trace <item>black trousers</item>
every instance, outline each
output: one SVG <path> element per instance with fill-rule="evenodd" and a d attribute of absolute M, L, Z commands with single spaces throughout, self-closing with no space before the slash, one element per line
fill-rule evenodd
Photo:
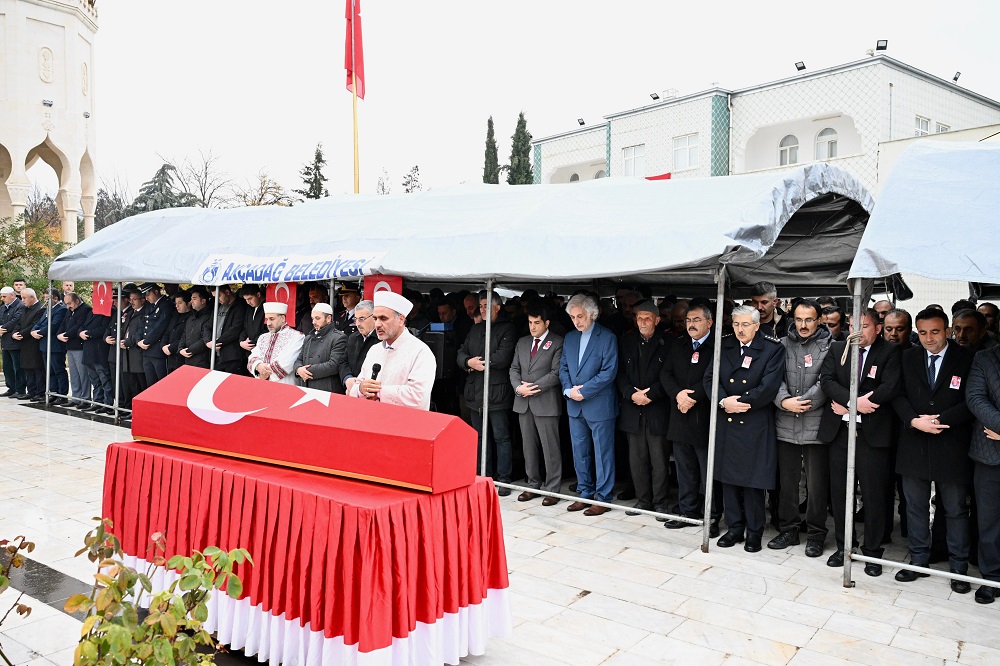
<path fill-rule="evenodd" d="M 856 446 L 855 469 L 856 478 L 860 484 L 862 497 L 865 504 L 865 522 L 862 552 L 867 556 L 882 557 L 884 550 L 880 545 L 885 534 L 886 504 L 887 498 L 886 487 L 892 477 L 891 450 L 888 446 L 881 447 L 871 446 L 864 433 L 863 424 L 859 424 Z M 829 447 L 830 465 L 830 488 L 833 507 L 836 541 L 838 549 L 844 548 L 847 455 L 848 428 L 845 422 Z"/>
<path fill-rule="evenodd" d="M 987 580 L 1000 582 L 1000 466 L 988 465 L 976 462 L 974 472 L 974 484 L 976 500 L 978 529 L 979 529 L 978 562 L 981 577 Z"/>
<path fill-rule="evenodd" d="M 702 518 L 703 514 L 705 483 L 707 472 L 707 446 L 701 446 L 688 442 L 676 442 L 671 443 L 677 471 L 678 499 L 679 513 L 685 516 Z M 722 516 L 722 488 L 720 483 L 714 481 L 711 516 L 716 520 Z"/>
<path fill-rule="evenodd" d="M 143 357 L 143 368 L 147 387 L 151 386 L 167 376 L 166 357 L 162 358 L 145 355 Z"/>
<path fill-rule="evenodd" d="M 826 524 L 830 477 L 828 444 L 814 444 L 802 445 L 778 440 L 779 497 L 778 502 L 779 532 L 797 530 L 801 521 L 799 510 L 799 487 L 804 465 L 806 475 L 807 497 L 806 519 L 808 527 L 807 539 L 823 542 L 828 534 Z"/>
<path fill-rule="evenodd" d="M 640 414 L 639 433 L 627 433 L 629 445 L 629 464 L 637 502 L 654 506 L 666 510 L 668 490 L 668 466 L 670 455 L 670 446 L 664 435 L 656 435 L 651 433 L 648 421 L 644 415 Z"/>
<path fill-rule="evenodd" d="M 754 536 L 762 536 L 765 525 L 765 489 L 760 489 L 743 487 L 722 483 L 725 519 L 729 532 L 736 532 Z"/>

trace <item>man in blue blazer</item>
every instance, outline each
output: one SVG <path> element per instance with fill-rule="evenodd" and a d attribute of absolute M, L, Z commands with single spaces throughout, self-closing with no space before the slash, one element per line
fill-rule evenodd
<path fill-rule="evenodd" d="M 566 334 L 560 365 L 560 376 L 563 392 L 566 399 L 578 492 L 581 498 L 610 502 L 615 479 L 615 462 L 614 458 L 615 428 L 618 406 L 615 384 L 618 362 L 618 342 L 616 336 L 608 329 L 596 323 L 599 312 L 598 302 L 589 295 L 579 294 L 572 297 L 567 305 L 567 311 L 576 329 Z M 605 514 L 606 508 L 575 502 L 568 506 L 569 511 L 585 510 L 583 515 L 596 516 Z M 591 472 L 592 464 L 596 470 L 596 484 Z"/>

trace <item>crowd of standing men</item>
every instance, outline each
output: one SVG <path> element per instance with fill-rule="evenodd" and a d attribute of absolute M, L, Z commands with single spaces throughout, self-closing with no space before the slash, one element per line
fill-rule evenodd
<path fill-rule="evenodd" d="M 723 303 L 724 321 L 715 323 L 715 305 L 707 299 L 653 299 L 647 288 L 621 288 L 613 301 L 580 291 L 567 299 L 528 291 L 505 302 L 494 292 L 406 292 L 405 327 L 419 336 L 444 331 L 447 343 L 433 347 L 438 369 L 431 400 L 436 410 L 461 415 L 481 434 L 488 421 L 487 473 L 505 484 L 514 480 L 515 442 L 520 441 L 527 487 L 516 499 L 554 505 L 562 487 L 564 441 L 569 441 L 578 497 L 566 509 L 600 517 L 611 499 L 635 499 L 634 508 L 698 520 L 703 514 L 707 483 L 713 483 L 710 533 L 724 549 L 743 542 L 746 552 L 759 552 L 768 518 L 777 532 L 768 549 L 796 547 L 805 532 L 805 556 L 823 556 L 832 513 L 835 547 L 826 564 L 843 566 L 850 393 L 850 341 L 858 344 L 856 475 L 864 532 L 849 546 L 878 559 L 893 532 L 898 499 L 900 534 L 908 542 L 911 564 L 925 568 L 940 549 L 953 573 L 965 574 L 977 555 L 981 576 L 1000 585 L 1000 344 L 997 306 L 958 301 L 949 314 L 936 304 L 912 314 L 881 300 L 861 316 L 860 330 L 848 340 L 849 320 L 833 298 L 796 299 L 783 311 L 774 284 L 757 283 L 745 304 Z M 0 340 L 8 398 L 44 401 L 47 361 L 51 399 L 86 411 L 109 412 L 118 376 L 118 404 L 128 410 L 135 395 L 185 364 L 218 370 L 351 395 L 368 351 L 378 342 L 373 303 L 362 299 L 357 285 L 342 284 L 335 309 L 323 284 L 305 284 L 292 329 L 285 304 L 265 303 L 263 286 L 219 287 L 217 304 L 208 288 L 148 283 L 124 285 L 120 313 L 114 292 L 110 316 L 96 314 L 67 281 L 41 299 L 20 280 L 0 290 Z M 713 478 L 707 478 L 709 425 L 713 409 L 718 415 Z M 991 604 L 1000 588 L 981 586 L 975 601 Z M 928 575 L 920 571 L 898 570 L 895 579 L 907 583 Z M 712 374 L 716 336 L 722 336 L 718 375 Z M 692 526 L 687 520 L 660 518 L 670 530 Z M 956 593 L 971 592 L 968 582 L 950 581 Z M 867 563 L 865 574 L 881 576 L 881 565 Z M 677 503 L 669 505 L 671 482 L 676 485 Z M 718 389 L 718 404 L 710 404 L 714 384 Z M 492 322 L 487 355 L 486 319 Z"/>

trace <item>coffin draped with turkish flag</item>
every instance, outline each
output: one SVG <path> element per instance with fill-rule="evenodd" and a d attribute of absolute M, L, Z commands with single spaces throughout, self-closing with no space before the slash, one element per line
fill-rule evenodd
<path fill-rule="evenodd" d="M 436 493 L 471 485 L 475 479 L 477 440 L 475 431 L 457 417 L 405 407 L 395 406 L 292 385 L 249 378 L 185 365 L 134 398 L 132 432 L 135 439 L 233 457 L 263 462 Z"/>

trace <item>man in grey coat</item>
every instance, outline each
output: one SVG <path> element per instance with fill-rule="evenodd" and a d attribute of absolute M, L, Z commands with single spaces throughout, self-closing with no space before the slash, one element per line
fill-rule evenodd
<path fill-rule="evenodd" d="M 559 368 L 564 339 L 549 330 L 551 316 L 543 302 L 529 302 L 525 310 L 528 319 L 529 335 L 518 340 L 510 369 L 510 381 L 515 394 L 513 409 L 518 415 L 522 438 L 528 487 L 553 492 L 559 492 L 561 481 L 561 451 L 559 435 L 559 420 L 564 400 L 560 392 Z M 537 498 L 538 494 L 525 491 L 518 496 L 518 501 L 528 501 Z M 542 501 L 543 506 L 552 506 L 560 501 L 554 497 L 545 497 Z M 544 476 L 542 463 L 544 458 Z"/>
<path fill-rule="evenodd" d="M 774 402 L 778 409 L 776 416 L 776 432 L 778 444 L 778 467 L 779 481 L 777 509 L 779 534 L 768 543 L 768 548 L 778 550 L 799 544 L 799 489 L 803 466 L 806 474 L 807 496 L 806 520 L 808 528 L 805 552 L 808 557 L 819 557 L 823 552 L 823 544 L 827 534 L 826 522 L 829 487 L 828 445 L 819 441 L 818 434 L 826 398 L 820 385 L 820 371 L 832 341 L 831 333 L 821 324 L 822 313 L 819 304 L 812 300 L 802 300 L 794 308 L 792 322 L 782 343 L 785 348 L 785 376 Z"/>
<path fill-rule="evenodd" d="M 293 371 L 296 376 L 296 385 L 342 394 L 346 391 L 339 373 L 341 364 L 345 361 L 347 350 L 347 336 L 333 324 L 333 309 L 328 303 L 317 303 L 313 308 L 311 314 L 313 330 L 305 336 L 299 357 L 293 366 Z"/>

